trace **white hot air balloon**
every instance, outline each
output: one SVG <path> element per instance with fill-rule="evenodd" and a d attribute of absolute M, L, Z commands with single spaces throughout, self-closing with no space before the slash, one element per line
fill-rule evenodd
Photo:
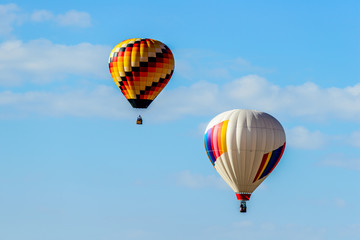
<path fill-rule="evenodd" d="M 206 129 L 204 138 L 206 151 L 210 160 L 214 167 L 224 180 L 233 190 L 236 193 L 237 199 L 241 201 L 240 212 L 246 212 L 246 204 L 254 190 L 258 187 L 273 170 L 278 163 L 284 151 L 286 143 L 286 139 L 284 130 L 281 124 L 273 117 L 266 113 L 253 110 L 243 110 L 237 109 L 235 110 L 227 111 L 220 114 L 211 120 Z"/>

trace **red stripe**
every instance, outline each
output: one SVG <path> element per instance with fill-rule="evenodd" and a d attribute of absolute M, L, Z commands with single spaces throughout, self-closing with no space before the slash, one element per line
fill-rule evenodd
<path fill-rule="evenodd" d="M 261 173 L 263 168 L 264 168 L 265 163 L 269 153 L 267 153 L 263 155 L 262 161 L 257 173 L 256 176 L 253 181 L 254 182 L 256 181 Z"/>
<path fill-rule="evenodd" d="M 218 142 L 219 135 L 219 131 L 221 124 L 222 123 L 215 125 L 214 128 L 214 133 L 212 141 L 214 142 L 214 149 L 213 149 L 215 152 L 215 156 L 216 160 L 220 155 L 219 146 L 219 140 Z"/>

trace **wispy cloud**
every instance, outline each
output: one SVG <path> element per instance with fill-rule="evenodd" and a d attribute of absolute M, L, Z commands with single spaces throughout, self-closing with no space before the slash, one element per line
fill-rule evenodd
<path fill-rule="evenodd" d="M 276 71 L 273 69 L 269 69 L 257 66 L 252 64 L 252 63 L 245 59 L 240 57 L 239 57 L 235 59 L 231 61 L 231 62 L 229 65 L 230 68 L 235 71 L 247 71 L 257 73 L 262 73 L 262 74 L 266 73 L 270 73 Z"/>
<path fill-rule="evenodd" d="M 10 35 L 13 30 L 13 25 L 18 24 L 19 24 L 24 20 L 24 16 L 21 12 L 17 5 L 11 3 L 11 4 L 0 5 L 0 36 L 6 36 Z"/>
<path fill-rule="evenodd" d="M 98 86 L 90 90 L 83 89 L 57 93 L 43 92 L 36 91 L 23 93 L 15 93 L 10 91 L 0 92 L 0 118 L 12 118 L 25 117 L 34 115 L 58 117 L 68 116 L 85 117 L 92 117 L 119 118 L 126 118 L 131 116 L 128 104 L 124 101 L 115 88 L 103 86 Z M 121 111 L 121 109 L 127 109 L 127 111 Z"/>
<path fill-rule="evenodd" d="M 74 10 L 70 10 L 64 13 L 56 14 L 48 10 L 43 9 L 41 10 L 36 10 L 31 13 L 25 11 L 15 4 L 12 3 L 8 4 L 0 4 L 0 36 L 6 37 L 10 37 L 13 31 L 15 26 L 19 26 L 29 21 L 34 22 L 52 22 L 62 27 L 76 27 L 85 28 L 91 26 L 91 15 L 86 12 Z"/>
<path fill-rule="evenodd" d="M 71 11 L 67 11 L 65 14 L 61 14 L 57 16 L 57 22 L 62 26 L 72 26 L 83 27 L 87 27 L 91 26 L 91 19 L 90 14 L 86 13 L 87 12 L 82 12 L 74 10 L 69 10 Z"/>
<path fill-rule="evenodd" d="M 355 147 L 360 148 L 360 131 L 354 131 L 350 136 L 348 139 L 348 141 L 351 145 Z"/>
<path fill-rule="evenodd" d="M 103 78 L 107 77 L 108 72 L 107 63 L 108 54 L 111 50 L 109 46 L 94 45 L 87 43 L 83 43 L 75 45 L 67 45 L 55 44 L 47 40 L 35 40 L 28 42 L 16 41 L 7 41 L 0 44 L 0 84 L 9 86 L 14 85 L 18 85 L 25 82 L 33 82 L 42 83 L 57 80 L 71 74 L 82 75 L 82 76 Z"/>
<path fill-rule="evenodd" d="M 340 135 L 332 134 L 334 135 L 328 135 L 318 130 L 311 131 L 303 126 L 297 126 L 286 130 L 287 140 L 287 145 L 295 148 L 302 149 L 319 149 L 328 146 L 329 143 L 334 144 L 337 146 L 341 146 L 345 145 L 357 148 L 360 148 L 360 131 L 354 131 L 348 134 L 344 133 Z M 329 159 L 325 160 L 329 164 L 336 165 L 339 158 L 340 159 L 349 159 L 342 155 L 331 155 Z M 350 160 L 354 162 L 357 162 L 357 160 Z M 349 163 L 349 160 L 345 161 Z M 353 162 L 351 165 L 354 166 Z"/>
<path fill-rule="evenodd" d="M 344 208 L 346 205 L 346 201 L 344 199 L 340 198 L 336 198 L 335 200 L 334 198 L 335 206 L 339 208 Z"/>
<path fill-rule="evenodd" d="M 174 52 L 176 59 L 176 70 L 175 74 L 177 74 L 185 79 L 192 81 L 200 81 L 209 80 L 218 82 L 222 81 L 226 81 L 240 74 L 263 74 L 273 72 L 276 70 L 257 66 L 245 59 L 240 57 L 235 58 L 231 58 L 218 52 L 196 49 L 183 49 Z"/>
<path fill-rule="evenodd" d="M 63 14 L 55 14 L 50 11 L 46 10 L 35 10 L 30 16 L 31 21 L 37 22 L 41 22 L 52 21 L 61 26 L 66 26 L 83 27 L 81 28 L 90 27 L 91 25 L 91 17 L 89 13 L 74 10 L 70 10 L 66 12 Z"/>
<path fill-rule="evenodd" d="M 55 18 L 54 14 L 51 12 L 47 10 L 37 10 L 33 12 L 30 17 L 31 21 L 38 22 L 42 22 L 51 20 Z"/>
<path fill-rule="evenodd" d="M 219 98 L 219 92 L 220 90 L 218 85 L 205 82 L 198 82 L 188 87 L 180 87 L 176 89 L 165 91 L 157 98 L 157 103 L 153 105 L 151 113 L 152 117 L 156 118 L 162 121 L 172 120 L 184 116 L 189 115 L 193 115 L 197 116 L 206 115 L 216 112 L 223 108 L 222 102 Z M 157 114 L 160 112 L 166 112 L 166 114 Z"/>
<path fill-rule="evenodd" d="M 324 166 L 330 167 L 343 168 L 358 171 L 360 170 L 360 158 L 356 158 L 349 156 L 347 156 L 343 153 L 339 153 L 341 154 L 335 154 L 329 155 L 323 158 L 323 160 L 319 161 L 319 165 Z"/>
<path fill-rule="evenodd" d="M 296 148 L 305 149 L 317 149 L 322 147 L 325 145 L 327 137 L 318 130 L 316 131 L 311 132 L 307 129 L 305 127 L 299 126 L 294 128 L 286 130 L 287 137 L 287 141 L 288 145 Z"/>
<path fill-rule="evenodd" d="M 176 177 L 178 184 L 186 187 L 193 188 L 210 188 L 229 189 L 229 188 L 226 184 L 221 178 L 220 176 L 211 175 L 209 176 L 203 176 L 205 175 L 191 173 L 189 170 L 185 170 L 187 171 L 180 172 Z"/>

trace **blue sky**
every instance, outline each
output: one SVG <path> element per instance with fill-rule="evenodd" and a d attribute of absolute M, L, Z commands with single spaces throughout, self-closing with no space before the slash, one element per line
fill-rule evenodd
<path fill-rule="evenodd" d="M 252 1 L 97 1 L 3 1 L 0 5 L 0 128 L 0 240 L 21 240 L 210 239 L 303 239 L 318 240 L 357 239 L 360 232 L 360 126 L 360 44 L 360 3 L 356 1 Z M 277 168 L 253 194 L 246 214 L 239 214 L 239 203 L 231 189 L 223 182 L 208 160 L 203 146 L 203 133 L 208 122 L 218 113 L 235 108 L 255 109 L 270 113 L 283 124 L 287 137 L 287 148 Z M 169 84 L 146 111 L 134 110 L 117 89 L 108 70 L 108 54 L 119 41 L 133 37 L 148 37 L 162 41 L 170 47 L 175 57 L 175 72 Z M 137 113 L 143 114 L 144 126 L 135 126 Z"/>

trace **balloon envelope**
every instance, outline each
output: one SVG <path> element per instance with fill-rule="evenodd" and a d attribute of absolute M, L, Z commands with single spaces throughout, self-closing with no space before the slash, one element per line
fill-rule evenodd
<path fill-rule="evenodd" d="M 204 139 L 206 151 L 211 163 L 220 175 L 233 190 L 236 194 L 239 200 L 249 200 L 251 194 L 265 179 L 273 170 L 279 162 L 285 148 L 286 140 L 284 129 L 276 119 L 267 113 L 251 110 L 241 110 L 237 109 L 221 113 L 211 120 L 206 129 Z"/>
<path fill-rule="evenodd" d="M 168 83 L 174 71 L 174 58 L 172 52 L 166 45 L 159 41 L 145 38 L 133 38 L 121 42 L 114 47 L 109 56 L 109 69 L 114 81 L 126 98 L 134 108 L 147 108 L 156 97 Z"/>

